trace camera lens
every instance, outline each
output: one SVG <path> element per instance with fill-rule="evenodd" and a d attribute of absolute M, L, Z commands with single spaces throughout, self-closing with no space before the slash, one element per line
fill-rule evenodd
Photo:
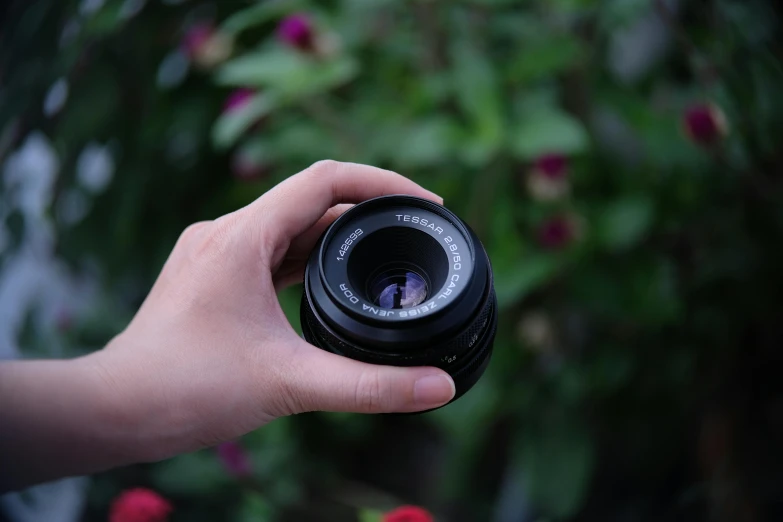
<path fill-rule="evenodd" d="M 387 309 L 404 309 L 414 307 L 425 301 L 429 295 L 429 287 L 423 276 L 412 269 L 403 267 L 385 269 L 372 279 L 368 294 L 371 300 L 380 307 Z"/>
<path fill-rule="evenodd" d="M 310 255 L 305 274 L 305 286 L 301 310 L 302 328 L 306 341 L 325 350 L 364 362 L 401 366 L 436 366 L 448 372 L 455 381 L 456 399 L 470 389 L 482 375 L 489 361 L 497 325 L 496 301 L 490 264 L 481 243 L 469 227 L 449 210 L 428 200 L 407 196 L 383 196 L 357 205 L 345 213 L 328 228 Z"/>

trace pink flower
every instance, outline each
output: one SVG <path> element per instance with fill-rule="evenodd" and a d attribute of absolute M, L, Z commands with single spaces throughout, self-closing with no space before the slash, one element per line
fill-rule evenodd
<path fill-rule="evenodd" d="M 195 25 L 188 30 L 183 39 L 183 47 L 188 56 L 193 59 L 204 49 L 215 32 L 212 24 L 202 23 Z"/>
<path fill-rule="evenodd" d="M 683 125 L 686 133 L 694 143 L 705 146 L 713 144 L 728 134 L 728 127 L 725 115 L 720 108 L 712 104 L 699 104 L 689 107 L 686 111 L 683 118 Z"/>
<path fill-rule="evenodd" d="M 547 154 L 540 157 L 535 161 L 532 169 L 527 178 L 527 187 L 528 191 L 533 198 L 540 201 L 553 201 L 561 199 L 567 195 L 570 190 L 570 184 L 568 178 L 568 159 L 563 154 Z"/>
<path fill-rule="evenodd" d="M 283 19 L 278 26 L 277 33 L 280 40 L 289 45 L 303 51 L 312 51 L 314 48 L 314 33 L 311 21 L 307 15 L 303 14 L 293 14 Z"/>
<path fill-rule="evenodd" d="M 228 112 L 240 109 L 247 105 L 255 95 L 255 91 L 253 89 L 245 88 L 241 88 L 233 91 L 226 100 L 223 108 L 224 112 Z"/>
<path fill-rule="evenodd" d="M 417 506 L 402 506 L 384 515 L 381 522 L 434 522 L 434 517 L 426 510 Z"/>
<path fill-rule="evenodd" d="M 579 231 L 578 223 L 572 216 L 557 216 L 546 221 L 538 228 L 538 240 L 542 247 L 554 250 L 561 249 L 569 245 L 577 238 Z"/>
<path fill-rule="evenodd" d="M 193 26 L 188 30 L 183 39 L 182 46 L 185 52 L 190 59 L 199 66 L 207 69 L 215 66 L 227 60 L 232 55 L 234 42 L 231 37 L 218 31 L 209 23 L 201 23 Z"/>
<path fill-rule="evenodd" d="M 552 153 L 543 155 L 537 158 L 534 165 L 534 172 L 542 176 L 553 179 L 562 179 L 566 177 L 568 169 L 568 159 L 564 154 Z"/>
<path fill-rule="evenodd" d="M 246 477 L 252 475 L 252 464 L 248 455 L 239 442 L 232 441 L 220 444 L 217 448 L 218 455 L 223 465 L 229 473 L 238 478 Z"/>
<path fill-rule="evenodd" d="M 109 518 L 109 522 L 165 522 L 173 509 L 170 503 L 156 492 L 149 489 L 141 488 L 136 488 L 125 491 L 113 501 L 110 509 Z"/>

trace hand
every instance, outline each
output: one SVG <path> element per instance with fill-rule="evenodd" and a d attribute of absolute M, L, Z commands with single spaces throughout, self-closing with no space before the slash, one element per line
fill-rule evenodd
<path fill-rule="evenodd" d="M 129 443 L 146 448 L 139 458 L 153 460 L 215 444 L 242 435 L 278 417 L 314 410 L 362 412 L 407 412 L 434 408 L 447 402 L 454 396 L 454 385 L 447 373 L 435 368 L 397 368 L 365 364 L 323 351 L 304 342 L 289 324 L 279 305 L 274 291 L 301 279 L 308 255 L 323 231 L 349 204 L 386 194 L 404 193 L 442 202 L 440 198 L 395 173 L 361 165 L 327 161 L 318 163 L 278 185 L 247 207 L 213 221 L 191 225 L 181 236 L 150 293 L 130 325 L 107 348 L 84 359 L 100 379 L 121 431 L 132 435 Z"/>

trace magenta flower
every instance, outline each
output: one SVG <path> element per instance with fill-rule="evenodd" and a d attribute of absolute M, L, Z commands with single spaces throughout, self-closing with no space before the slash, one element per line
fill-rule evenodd
<path fill-rule="evenodd" d="M 562 179 L 566 177 L 568 169 L 568 160 L 566 156 L 556 153 L 552 153 L 543 155 L 536 159 L 534 166 L 534 172 L 542 176 L 553 179 Z"/>
<path fill-rule="evenodd" d="M 572 243 L 576 238 L 578 234 L 578 229 L 576 220 L 569 216 L 557 216 L 546 221 L 538 228 L 538 240 L 542 247 L 553 250 L 561 249 Z"/>
<path fill-rule="evenodd" d="M 214 33 L 214 27 L 210 24 L 203 23 L 195 25 L 188 30 L 183 39 L 183 47 L 187 55 L 192 59 L 198 56 L 201 51 L 207 46 Z"/>
<path fill-rule="evenodd" d="M 183 50 L 192 61 L 201 67 L 207 69 L 211 68 L 222 63 L 230 57 L 233 51 L 234 42 L 232 37 L 217 30 L 209 23 L 201 23 L 193 26 L 188 30 L 183 39 L 182 44 Z"/>
<path fill-rule="evenodd" d="M 255 94 L 254 90 L 247 88 L 241 88 L 233 91 L 226 100 L 223 108 L 224 112 L 229 112 L 243 108 L 244 106 L 248 104 Z"/>
<path fill-rule="evenodd" d="M 693 142 L 700 145 L 712 145 L 728 133 L 728 128 L 725 115 L 719 107 L 711 104 L 699 104 L 689 107 L 686 111 L 683 118 L 683 123 L 686 133 Z"/>
<path fill-rule="evenodd" d="M 295 14 L 287 17 L 281 21 L 278 27 L 277 34 L 281 41 L 291 46 L 303 51 L 312 51 L 314 47 L 314 33 L 312 24 L 308 16 L 304 14 Z"/>
<path fill-rule="evenodd" d="M 238 441 L 232 441 L 220 444 L 217 448 L 218 455 L 225 469 L 232 475 L 238 478 L 246 477 L 252 475 L 252 464 L 248 454 Z"/>
<path fill-rule="evenodd" d="M 527 189 L 533 199 L 540 201 L 555 201 L 563 198 L 570 192 L 570 184 L 568 178 L 568 161 L 567 157 L 561 154 L 553 153 L 544 155 L 536 159 L 532 168 L 527 177 Z"/>

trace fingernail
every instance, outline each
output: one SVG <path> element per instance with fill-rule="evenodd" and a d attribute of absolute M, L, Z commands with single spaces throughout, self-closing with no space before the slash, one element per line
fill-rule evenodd
<path fill-rule="evenodd" d="M 430 407 L 443 404 L 451 400 L 455 394 L 455 386 L 453 380 L 448 375 L 442 374 L 424 376 L 416 381 L 414 387 L 414 400 L 417 406 Z"/>

